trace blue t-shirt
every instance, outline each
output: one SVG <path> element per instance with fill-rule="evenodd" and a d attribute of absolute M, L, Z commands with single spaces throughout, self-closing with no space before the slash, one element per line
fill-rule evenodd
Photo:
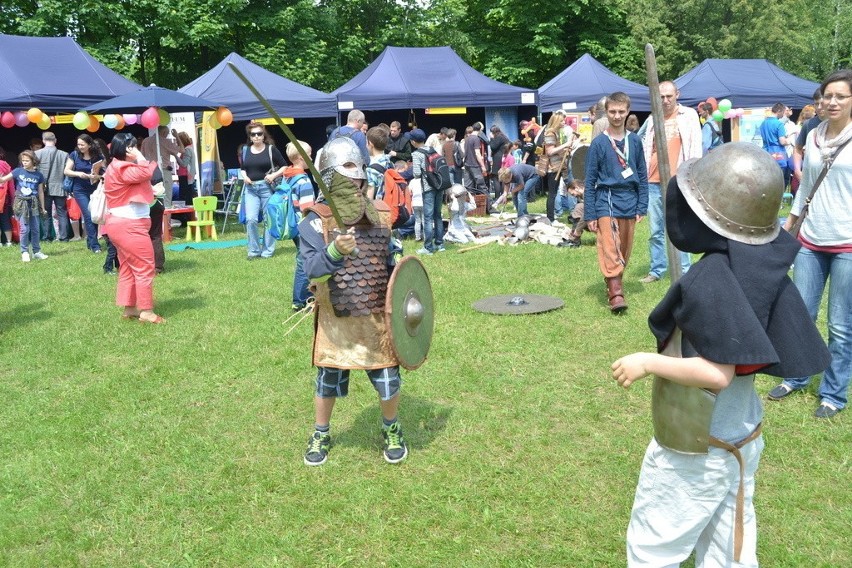
<path fill-rule="evenodd" d="M 780 137 L 786 136 L 786 131 L 782 122 L 776 117 L 772 116 L 764 120 L 759 129 L 761 137 L 763 141 L 763 148 L 772 155 L 776 162 L 783 167 L 787 165 L 787 156 L 785 147 L 780 144 Z"/>
<path fill-rule="evenodd" d="M 74 151 L 69 154 L 68 158 L 72 160 L 74 165 L 73 170 L 77 172 L 82 172 L 87 174 L 91 173 L 93 163 L 99 161 L 100 157 L 93 156 L 92 160 L 87 160 L 82 157 L 79 152 Z M 72 191 L 82 191 L 91 193 L 96 188 L 88 178 L 84 178 L 72 177 Z"/>
<path fill-rule="evenodd" d="M 44 176 L 38 170 L 32 171 L 27 170 L 19 166 L 11 172 L 15 185 L 15 193 L 16 197 L 37 197 L 39 185 L 44 183 Z"/>

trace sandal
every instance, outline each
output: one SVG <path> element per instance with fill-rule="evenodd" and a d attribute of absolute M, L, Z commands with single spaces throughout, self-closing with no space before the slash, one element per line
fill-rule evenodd
<path fill-rule="evenodd" d="M 139 314 L 132 315 L 128 314 L 123 314 L 122 313 L 121 318 L 126 320 L 135 319 L 139 319 Z"/>
<path fill-rule="evenodd" d="M 141 323 L 156 324 L 160 324 L 165 323 L 166 319 L 161 316 L 157 315 L 153 320 L 139 318 L 139 322 Z"/>

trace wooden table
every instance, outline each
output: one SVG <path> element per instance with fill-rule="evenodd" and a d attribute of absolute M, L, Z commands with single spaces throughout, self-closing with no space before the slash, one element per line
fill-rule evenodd
<path fill-rule="evenodd" d="M 162 239 L 164 243 L 170 242 L 172 239 L 171 222 L 171 218 L 173 214 L 189 213 L 194 215 L 195 211 L 193 207 L 189 206 L 190 207 L 172 208 L 165 208 L 163 215 L 163 235 Z"/>

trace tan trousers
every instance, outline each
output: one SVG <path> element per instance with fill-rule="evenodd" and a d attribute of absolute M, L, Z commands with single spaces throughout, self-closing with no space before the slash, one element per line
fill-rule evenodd
<path fill-rule="evenodd" d="M 636 220 L 632 218 L 628 219 L 608 217 L 600 217 L 598 221 L 597 242 L 598 259 L 601 272 L 605 278 L 621 277 L 628 262 L 632 250 Z"/>

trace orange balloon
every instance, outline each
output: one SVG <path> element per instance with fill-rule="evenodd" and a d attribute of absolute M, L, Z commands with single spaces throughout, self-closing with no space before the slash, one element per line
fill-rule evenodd
<path fill-rule="evenodd" d="M 34 107 L 29 109 L 26 114 L 30 122 L 36 124 L 40 123 L 43 113 L 40 109 Z"/>
<path fill-rule="evenodd" d="M 216 112 L 216 116 L 218 120 L 221 125 L 226 127 L 230 125 L 233 121 L 233 116 L 231 112 L 228 108 L 224 107 L 219 107 Z"/>
<path fill-rule="evenodd" d="M 124 128 L 126 124 L 124 119 L 122 115 L 118 114 L 120 115 L 116 115 L 118 120 L 116 125 L 115 130 L 120 130 Z"/>
<path fill-rule="evenodd" d="M 98 131 L 100 127 L 100 122 L 95 115 L 89 115 L 90 122 L 86 130 L 93 133 Z"/>

